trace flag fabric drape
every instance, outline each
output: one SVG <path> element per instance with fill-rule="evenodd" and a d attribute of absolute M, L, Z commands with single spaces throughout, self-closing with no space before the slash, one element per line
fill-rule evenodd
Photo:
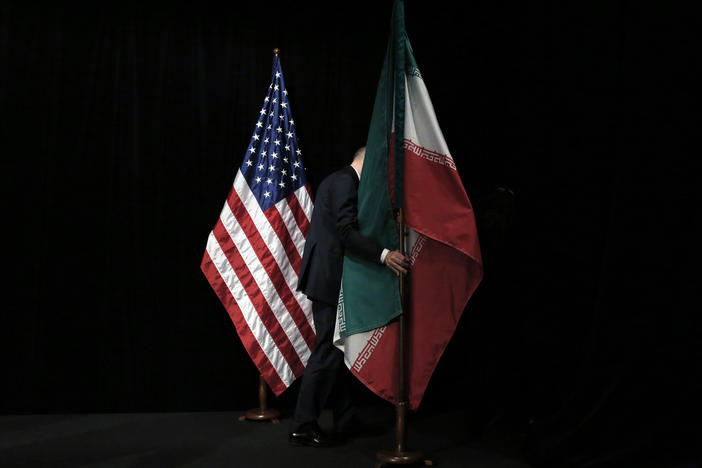
<path fill-rule="evenodd" d="M 482 261 L 473 210 L 441 131 L 421 73 L 418 68 L 404 27 L 404 6 L 402 1 L 395 1 L 390 39 L 378 87 L 368 137 L 365 162 L 359 187 L 359 224 L 363 234 L 374 238 L 389 248 L 397 248 L 398 236 L 393 209 L 402 208 L 404 222 L 409 230 L 407 245 L 411 264 L 407 326 L 408 396 L 411 410 L 418 408 L 432 373 L 453 333 L 466 305 L 482 278 Z M 402 313 L 397 279 L 389 269 L 347 257 L 344 261 L 342 288 L 337 313 L 335 344 L 344 352 L 346 365 L 366 386 L 380 396 L 394 403 L 399 402 L 398 373 L 398 327 L 395 318 Z"/>
<path fill-rule="evenodd" d="M 279 57 L 275 55 L 272 78 L 241 167 L 237 173 L 218 220 L 209 235 L 201 264 L 201 269 L 230 316 L 249 355 L 275 394 L 280 394 L 302 375 L 315 340 L 311 303 L 304 294 L 296 291 L 297 278 L 313 208 L 313 202 L 305 174 Z"/>

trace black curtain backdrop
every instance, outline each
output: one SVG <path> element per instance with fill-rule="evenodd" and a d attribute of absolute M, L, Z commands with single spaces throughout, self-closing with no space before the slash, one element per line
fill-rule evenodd
<path fill-rule="evenodd" d="M 314 190 L 325 175 L 342 166 L 365 140 L 388 33 L 391 1 L 360 3 L 269 2 L 244 6 L 131 6 L 115 2 L 84 7 L 29 6 L 18 3 L 0 7 L 0 153 L 2 157 L 5 279 L 1 322 L 3 359 L 0 411 L 8 413 L 228 410 L 255 407 L 257 376 L 229 318 L 198 268 L 206 241 L 240 165 L 270 78 L 273 48 L 278 46 L 308 175 Z M 691 271 L 697 265 L 698 189 L 687 144 L 698 124 L 690 90 L 698 85 L 694 16 L 673 6 L 647 9 L 636 2 L 464 2 L 407 0 L 407 29 L 445 136 L 477 216 L 485 264 L 485 279 L 467 309 L 428 389 L 418 416 L 447 406 L 459 408 L 476 438 L 517 448 L 536 463 L 560 466 L 685 457 L 698 440 L 699 415 L 691 410 L 700 394 L 701 327 Z M 291 409 L 296 385 L 273 403 Z M 355 392 L 369 404 L 382 404 L 359 386 Z"/>

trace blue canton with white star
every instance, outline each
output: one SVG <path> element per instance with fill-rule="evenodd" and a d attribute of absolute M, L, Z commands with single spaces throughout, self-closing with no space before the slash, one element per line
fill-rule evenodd
<path fill-rule="evenodd" d="M 275 56 L 271 83 L 252 136 L 241 169 L 242 173 L 263 211 L 269 208 L 307 183 L 296 134 L 295 125 L 291 115 L 288 93 L 285 87 L 279 56 Z"/>

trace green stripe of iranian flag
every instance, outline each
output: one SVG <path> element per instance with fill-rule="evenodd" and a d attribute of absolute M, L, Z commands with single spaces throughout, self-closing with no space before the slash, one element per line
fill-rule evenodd
<path fill-rule="evenodd" d="M 366 146 L 366 154 L 358 194 L 358 221 L 362 235 L 375 239 L 381 245 L 391 250 L 398 250 L 398 235 L 388 182 L 388 152 L 391 145 L 390 139 L 393 132 L 400 145 L 394 143 L 396 167 L 393 175 L 396 181 L 395 200 L 402 200 L 402 141 L 404 136 L 405 72 L 406 40 L 404 22 L 404 5 L 402 1 L 396 1 L 393 7 L 390 38 L 377 90 Z M 342 335 L 346 336 L 380 327 L 402 313 L 397 278 L 386 266 L 370 263 L 348 254 L 344 258 L 342 290 L 346 292 L 344 299 L 345 320 Z"/>

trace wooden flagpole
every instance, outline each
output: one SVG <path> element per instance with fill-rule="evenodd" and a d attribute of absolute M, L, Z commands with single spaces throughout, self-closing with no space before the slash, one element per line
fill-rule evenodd
<path fill-rule="evenodd" d="M 261 421 L 266 420 L 270 420 L 275 424 L 279 423 L 279 411 L 275 409 L 271 409 L 267 407 L 267 393 L 266 384 L 263 375 L 259 375 L 259 407 L 248 410 L 245 415 L 238 417 L 239 421 L 250 420 Z"/>
<path fill-rule="evenodd" d="M 377 452 L 375 468 L 379 468 L 389 464 L 401 464 L 405 465 L 416 464 L 422 461 L 425 466 L 432 466 L 432 461 L 424 458 L 423 453 L 418 451 L 407 451 L 406 446 L 406 421 L 408 406 L 407 375 L 407 353 L 406 330 L 407 320 L 406 315 L 410 306 L 407 274 L 400 273 L 399 278 L 399 289 L 403 313 L 398 317 L 398 329 L 399 333 L 398 346 L 398 365 L 399 401 L 396 405 L 396 442 L 393 450 L 381 450 Z M 397 221 L 400 233 L 399 249 L 402 254 L 408 256 L 406 238 L 408 231 L 403 221 L 402 212 L 400 208 L 397 213 Z"/>
<path fill-rule="evenodd" d="M 245 415 L 238 417 L 239 421 L 250 420 L 261 421 L 266 420 L 270 420 L 275 424 L 279 423 L 279 411 L 275 409 L 271 409 L 267 408 L 267 392 L 265 379 L 262 374 L 259 374 L 259 387 L 258 391 L 259 401 L 259 407 L 248 410 Z M 278 56 L 281 50 L 275 47 L 273 51 L 274 56 Z"/>

